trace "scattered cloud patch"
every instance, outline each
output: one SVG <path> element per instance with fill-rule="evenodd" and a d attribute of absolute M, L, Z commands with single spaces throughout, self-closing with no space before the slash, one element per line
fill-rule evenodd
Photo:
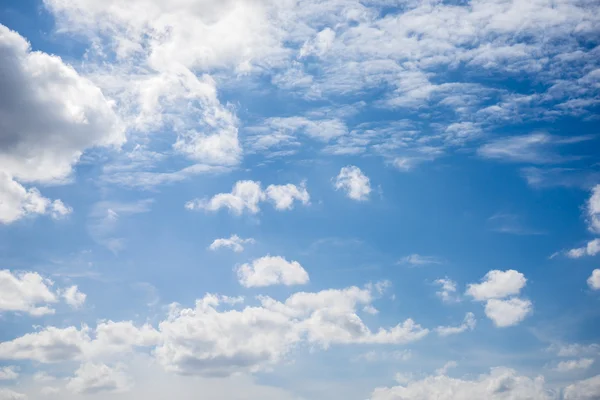
<path fill-rule="evenodd" d="M 335 190 L 344 190 L 348 198 L 358 201 L 367 201 L 372 190 L 369 179 L 357 166 L 346 166 L 341 169 L 340 172 L 336 178 L 334 184 Z"/>
<path fill-rule="evenodd" d="M 594 271 L 593 269 L 591 276 L 588 278 L 587 283 L 589 287 L 593 290 L 600 290 L 600 269 L 595 269 Z"/>
<path fill-rule="evenodd" d="M 576 360 L 571 360 L 563 361 L 559 362 L 555 368 L 556 371 L 562 372 L 566 372 L 575 370 L 588 369 L 594 362 L 594 360 L 590 358 L 583 358 Z"/>
<path fill-rule="evenodd" d="M 440 286 L 440 290 L 437 291 L 436 294 L 443 302 L 448 303 L 456 302 L 460 301 L 460 297 L 457 294 L 457 283 L 447 277 L 445 278 L 438 279 L 433 283 Z"/>
<path fill-rule="evenodd" d="M 214 251 L 220 248 L 229 248 L 235 252 L 241 252 L 245 249 L 243 245 L 248 244 L 254 244 L 255 242 L 254 238 L 249 238 L 245 239 L 241 238 L 237 235 L 233 234 L 230 238 L 220 238 L 213 241 L 209 247 L 209 249 Z"/>
<path fill-rule="evenodd" d="M 568 250 L 566 253 L 567 257 L 572 258 L 580 258 L 586 256 L 594 256 L 600 253 L 600 239 L 594 239 L 589 241 L 585 246 Z"/>
<path fill-rule="evenodd" d="M 131 384 L 130 380 L 120 367 L 113 368 L 101 363 L 84 363 L 75 372 L 74 377 L 70 378 L 66 385 L 67 389 L 74 393 L 83 394 L 93 394 L 101 392 L 109 392 L 114 393 L 125 392 L 130 388 Z"/>
<path fill-rule="evenodd" d="M 280 185 L 269 185 L 263 192 L 260 182 L 248 180 L 236 182 L 231 192 L 218 194 L 209 199 L 196 199 L 188 202 L 185 206 L 188 210 L 193 210 L 204 209 L 208 211 L 217 211 L 222 208 L 227 208 L 232 214 L 239 215 L 247 211 L 251 214 L 257 214 L 260 210 L 259 203 L 266 201 L 272 202 L 277 210 L 292 210 L 295 200 L 305 205 L 310 204 L 310 196 L 303 182 L 298 186 L 292 184 Z"/>
<path fill-rule="evenodd" d="M 411 266 L 416 267 L 427 265 L 436 264 L 440 264 L 443 262 L 440 258 L 433 256 L 426 256 L 420 255 L 415 253 L 404 257 L 398 262 L 402 264 L 407 264 Z"/>
<path fill-rule="evenodd" d="M 440 326 L 435 329 L 438 335 L 443 337 L 462 333 L 468 330 L 473 330 L 476 325 L 476 320 L 474 314 L 469 311 L 465 316 L 462 324 L 458 326 Z"/>
<path fill-rule="evenodd" d="M 73 308 L 77 309 L 82 307 L 85 302 L 87 295 L 81 292 L 75 284 L 63 291 L 61 295 L 64 299 L 67 304 Z"/>
<path fill-rule="evenodd" d="M 19 377 L 19 369 L 15 366 L 6 366 L 0 368 L 0 381 L 4 381 L 15 380 Z"/>

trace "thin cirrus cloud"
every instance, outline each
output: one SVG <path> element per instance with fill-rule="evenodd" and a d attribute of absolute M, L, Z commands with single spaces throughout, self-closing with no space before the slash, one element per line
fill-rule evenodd
<path fill-rule="evenodd" d="M 404 257 L 397 263 L 401 264 L 405 264 L 414 267 L 419 267 L 427 265 L 432 265 L 441 264 L 444 262 L 441 258 L 434 256 L 426 256 L 415 253 Z"/>

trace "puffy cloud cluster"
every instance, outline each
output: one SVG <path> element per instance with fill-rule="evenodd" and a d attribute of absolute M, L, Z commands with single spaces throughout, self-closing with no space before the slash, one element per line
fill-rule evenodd
<path fill-rule="evenodd" d="M 475 301 L 485 301 L 485 313 L 494 323 L 497 327 L 506 327 L 518 324 L 523 320 L 531 313 L 533 308 L 532 303 L 528 300 L 516 297 L 527 282 L 523 274 L 515 270 L 508 270 L 504 271 L 496 270 L 492 270 L 486 274 L 481 283 L 468 284 L 466 295 L 472 296 Z"/>
<path fill-rule="evenodd" d="M 130 321 L 115 322 L 109 321 L 101 322 L 93 329 L 85 325 L 79 329 L 73 326 L 64 328 L 48 327 L 0 344 L 0 360 L 30 360 L 38 363 L 49 364 L 71 361 L 81 361 L 82 367 L 70 384 L 73 390 L 82 392 L 95 387 L 109 387 L 113 391 L 124 385 L 116 384 L 115 379 L 120 376 L 110 364 L 122 358 L 124 354 L 140 349 L 152 349 L 156 358 L 165 369 L 185 375 L 228 376 L 236 372 L 250 372 L 269 368 L 286 358 L 294 348 L 304 343 L 323 348 L 336 344 L 403 344 L 418 340 L 427 335 L 428 331 L 410 319 L 388 329 L 380 328 L 375 331 L 370 330 L 358 315 L 356 311 L 376 300 L 370 288 L 351 287 L 339 290 L 333 289 L 316 292 L 298 292 L 281 302 L 269 297 L 259 296 L 259 304 L 238 309 L 239 300 L 210 294 L 198 300 L 194 308 L 183 308 L 174 304 L 167 318 L 155 328 L 149 325 L 136 326 Z"/>
<path fill-rule="evenodd" d="M 240 215 L 246 211 L 252 214 L 256 214 L 260 211 L 259 204 L 265 201 L 271 202 L 277 210 L 289 210 L 293 208 L 295 200 L 305 205 L 310 204 L 310 196 L 303 182 L 298 186 L 293 184 L 277 185 L 269 185 L 264 191 L 259 182 L 247 180 L 236 182 L 231 192 L 218 194 L 209 199 L 197 199 L 187 202 L 185 207 L 190 210 L 204 209 L 208 211 L 217 211 L 224 207 L 234 214 Z"/>
<path fill-rule="evenodd" d="M 588 279 L 587 282 L 590 288 L 594 290 L 600 290 L 600 269 L 596 269 L 592 271 L 592 273 Z"/>
<path fill-rule="evenodd" d="M 44 278 L 36 272 L 12 272 L 8 270 L 0 270 L 0 313 L 5 312 L 21 312 L 26 313 L 32 316 L 40 316 L 48 314 L 54 314 L 55 310 L 48 305 L 59 302 L 59 297 L 63 297 L 66 303 L 75 308 L 81 307 L 85 301 L 86 295 L 78 290 L 78 286 L 72 286 L 63 290 L 53 291 L 51 287 L 55 284 L 50 280 Z"/>
<path fill-rule="evenodd" d="M 288 286 L 293 285 L 306 284 L 309 280 L 309 276 L 305 269 L 296 261 L 288 261 L 284 258 L 279 256 L 265 256 L 254 260 L 250 263 L 243 264 L 236 269 L 237 274 L 240 284 L 245 287 L 261 287 L 280 284 Z"/>

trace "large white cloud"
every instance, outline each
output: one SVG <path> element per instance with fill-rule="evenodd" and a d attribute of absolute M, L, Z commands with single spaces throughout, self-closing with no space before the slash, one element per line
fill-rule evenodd
<path fill-rule="evenodd" d="M 309 279 L 309 275 L 299 262 L 295 261 L 288 261 L 284 258 L 279 256 L 265 256 L 254 260 L 250 263 L 246 263 L 239 266 L 236 270 L 240 284 L 246 287 L 261 287 L 280 284 L 288 286 L 308 283 Z"/>
<path fill-rule="evenodd" d="M 513 298 L 504 300 L 500 299 L 491 299 L 486 302 L 485 309 L 486 316 L 492 320 L 497 327 L 506 327 L 515 325 L 524 320 L 531 313 L 533 309 L 531 301 L 525 299 Z"/>
<path fill-rule="evenodd" d="M 0 104 L 0 165 L 0 169 L 17 179 L 26 182 L 48 182 L 65 180 L 71 173 L 73 164 L 77 162 L 84 149 L 95 146 L 118 146 L 125 141 L 124 132 L 114 111 L 112 103 L 104 97 L 100 89 L 89 80 L 81 76 L 58 57 L 31 50 L 28 42 L 18 34 L 0 24 L 0 57 L 3 61 L 3 72 L 0 78 L 0 90 L 3 94 Z"/>
<path fill-rule="evenodd" d="M 564 390 L 564 400 L 594 400 L 598 399 L 598 395 L 600 392 L 600 375 L 596 375 L 596 376 L 577 382 L 568 386 Z"/>
<path fill-rule="evenodd" d="M 587 281 L 589 287 L 594 290 L 600 290 L 600 269 L 595 269 L 590 276 Z"/>

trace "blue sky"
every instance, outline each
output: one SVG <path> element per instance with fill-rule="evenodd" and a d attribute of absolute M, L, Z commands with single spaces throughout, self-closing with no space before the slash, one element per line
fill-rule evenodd
<path fill-rule="evenodd" d="M 534 1 L 290 0 L 167 1 L 7 0 L 0 5 L 0 356 L 0 399 L 196 399 L 199 393 L 210 399 L 355 399 L 359 400 L 476 399 L 597 399 L 600 394 L 600 148 L 597 116 L 600 102 L 599 3 L 585 0 Z"/>

